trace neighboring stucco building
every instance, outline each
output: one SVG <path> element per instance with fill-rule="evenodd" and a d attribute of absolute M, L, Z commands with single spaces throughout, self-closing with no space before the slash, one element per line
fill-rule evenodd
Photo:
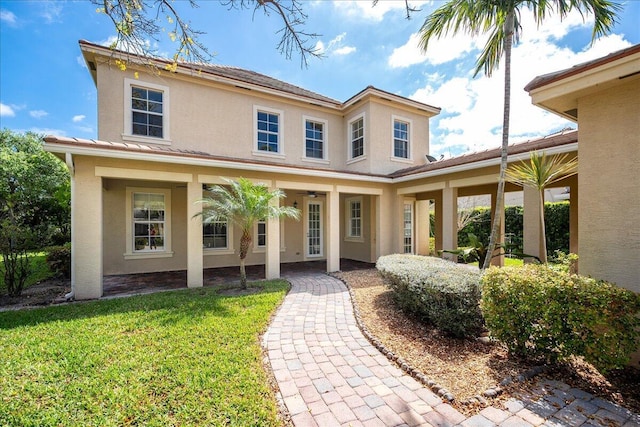
<path fill-rule="evenodd" d="M 578 234 L 580 273 L 613 282 L 640 293 L 640 160 L 640 45 L 636 45 L 604 57 L 557 72 L 538 77 L 525 86 L 534 104 L 577 123 L 580 131 L 578 208 L 580 213 Z"/>
<path fill-rule="evenodd" d="M 327 271 L 339 271 L 341 258 L 375 262 L 379 256 L 392 253 L 428 253 L 428 202 L 436 203 L 436 249 L 454 249 L 457 245 L 457 199 L 464 196 L 490 195 L 495 204 L 500 157 L 499 148 L 434 162 L 429 160 L 429 119 L 440 112 L 438 108 L 368 86 L 344 103 L 257 73 L 227 66 L 180 64 L 171 73 L 163 68 L 171 62 L 154 60 L 155 69 L 146 66 L 140 57 L 83 41 L 79 44 L 98 92 L 98 140 L 45 137 L 45 148 L 65 160 L 72 174 L 72 285 L 75 299 L 101 298 L 103 275 L 179 270 L 187 270 L 187 287 L 203 286 L 203 269 L 237 265 L 239 232 L 224 221 L 204 226 L 197 215 L 207 185 L 224 183 L 223 178 L 245 177 L 285 191 L 284 203 L 302 210 L 302 221 L 273 220 L 255 225 L 253 246 L 246 263 L 264 264 L 267 278 L 280 277 L 280 263 L 325 260 Z M 564 131 L 554 135 L 513 145 L 509 148 L 510 162 L 527 159 L 531 150 L 578 155 L 578 131 Z M 540 247 L 539 203 L 536 191 L 525 189 L 524 252 L 538 256 Z M 557 185 L 571 188 L 571 250 L 577 253 L 579 232 L 589 211 L 583 210 L 583 182 L 575 176 Z M 115 60 L 128 61 L 124 72 L 115 64 Z M 627 197 L 639 188 L 635 185 L 627 188 Z M 638 236 L 627 241 L 638 248 Z M 507 191 L 521 190 L 509 183 Z M 578 194 L 582 208 L 578 219 Z M 585 136 L 581 123 L 580 142 Z"/>

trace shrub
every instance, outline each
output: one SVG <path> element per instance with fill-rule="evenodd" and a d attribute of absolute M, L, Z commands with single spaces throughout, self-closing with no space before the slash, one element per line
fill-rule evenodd
<path fill-rule="evenodd" d="M 491 268 L 482 276 L 483 292 L 481 305 L 487 326 L 492 335 L 504 343 L 512 354 L 550 363 L 566 360 L 570 355 L 582 356 L 602 372 L 624 366 L 629 361 L 629 356 L 640 343 L 640 295 L 605 282 L 556 270 L 544 265 L 527 265 L 520 267 Z"/>
<path fill-rule="evenodd" d="M 475 336 L 483 330 L 483 320 L 479 305 L 480 297 L 480 272 L 439 258 L 408 255 L 391 255 L 378 258 L 376 267 L 381 273 L 387 284 L 393 291 L 395 300 L 402 309 L 433 325 L 445 333 L 458 338 Z"/>
<path fill-rule="evenodd" d="M 71 277 L 71 248 L 70 243 L 62 246 L 56 246 L 48 248 L 46 260 L 52 272 L 67 279 Z"/>

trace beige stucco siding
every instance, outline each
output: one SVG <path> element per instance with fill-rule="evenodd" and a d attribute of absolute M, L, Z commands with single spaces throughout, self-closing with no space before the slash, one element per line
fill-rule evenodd
<path fill-rule="evenodd" d="M 613 282 L 640 293 L 640 227 L 638 223 L 640 216 L 640 175 L 638 171 L 640 159 L 640 80 L 637 76 L 630 81 L 617 87 L 579 99 L 579 118 L 580 140 L 579 155 L 580 273 Z M 605 174 L 597 172 L 606 168 Z"/>

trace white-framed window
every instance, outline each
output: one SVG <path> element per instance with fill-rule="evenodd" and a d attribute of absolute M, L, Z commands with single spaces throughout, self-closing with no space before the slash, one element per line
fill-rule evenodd
<path fill-rule="evenodd" d="M 413 202 L 404 202 L 403 217 L 403 252 L 409 254 L 414 253 L 413 232 L 413 220 L 414 216 L 413 207 Z"/>
<path fill-rule="evenodd" d="M 328 146 L 327 142 L 328 128 L 328 122 L 325 120 L 304 116 L 303 117 L 303 139 L 304 143 L 302 160 L 324 163 L 328 163 Z"/>
<path fill-rule="evenodd" d="M 125 259 L 148 258 L 154 258 L 172 256 L 171 247 L 171 193 L 170 189 L 154 188 L 142 188 L 126 187 L 126 207 L 127 213 L 126 236 L 126 246 Z"/>
<path fill-rule="evenodd" d="M 284 147 L 283 134 L 282 130 L 284 113 L 283 111 L 259 106 L 254 106 L 254 116 L 255 144 L 253 154 L 271 156 L 284 157 Z"/>
<path fill-rule="evenodd" d="M 365 139 L 364 133 L 365 129 L 365 118 L 363 113 L 349 122 L 349 148 L 348 159 L 352 161 L 364 159 L 366 154 Z"/>
<path fill-rule="evenodd" d="M 206 250 L 229 250 L 230 247 L 229 240 L 230 229 L 228 221 L 224 220 L 225 221 L 214 221 L 206 223 L 203 223 L 203 248 Z"/>
<path fill-rule="evenodd" d="M 363 207 L 362 196 L 352 197 L 345 199 L 345 203 L 346 239 L 356 241 L 363 241 Z"/>
<path fill-rule="evenodd" d="M 137 141 L 164 144 L 170 144 L 169 118 L 170 104 L 169 87 L 125 78 L 124 115 L 124 126 L 123 139 Z"/>
<path fill-rule="evenodd" d="M 267 221 L 257 221 L 254 225 L 253 241 L 254 245 L 253 252 L 256 253 L 262 253 L 266 251 L 267 237 Z M 280 218 L 280 251 L 283 252 L 285 251 L 284 226 L 284 218 Z"/>
<path fill-rule="evenodd" d="M 396 116 L 392 116 L 392 135 L 391 158 L 393 160 L 406 162 L 412 160 L 412 146 L 411 142 L 412 136 L 412 125 L 411 120 Z"/>

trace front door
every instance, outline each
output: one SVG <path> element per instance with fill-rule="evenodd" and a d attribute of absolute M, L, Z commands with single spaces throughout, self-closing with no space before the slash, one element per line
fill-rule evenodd
<path fill-rule="evenodd" d="M 314 258 L 323 257 L 323 232 L 322 209 L 322 201 L 316 200 L 309 200 L 307 204 L 306 227 L 306 256 L 309 258 Z"/>

